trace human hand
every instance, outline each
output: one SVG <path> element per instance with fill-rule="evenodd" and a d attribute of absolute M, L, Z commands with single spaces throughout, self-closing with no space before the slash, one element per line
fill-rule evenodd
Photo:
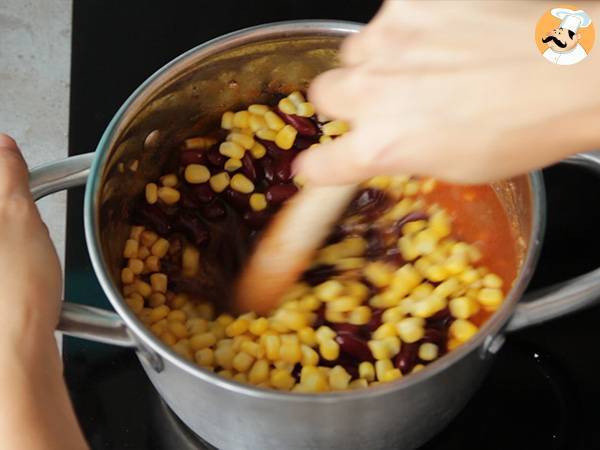
<path fill-rule="evenodd" d="M 14 140 L 10 137 L 0 133 L 0 285 L 3 293 L 0 297 L 0 314 L 6 318 L 3 328 L 18 335 L 26 333 L 33 328 L 51 337 L 58 320 L 62 285 L 60 264 L 46 227 L 31 196 L 28 185 L 28 171 L 24 160 Z"/>
<path fill-rule="evenodd" d="M 373 175 L 406 173 L 431 176 L 453 182 L 474 183 L 491 181 L 515 175 L 554 162 L 572 153 L 589 149 L 599 145 L 600 135 L 594 131 L 600 114 L 600 89 L 595 81 L 600 60 L 595 57 L 575 66 L 563 67 L 550 64 L 539 55 L 533 37 L 536 21 L 551 5 L 544 2 L 407 1 L 387 1 L 374 20 L 361 32 L 345 41 L 340 53 L 341 67 L 323 74 L 315 79 L 308 93 L 318 111 L 329 117 L 345 119 L 351 123 L 352 131 L 333 141 L 301 154 L 296 161 L 295 170 L 313 184 L 336 184 L 361 181 Z M 591 2 L 580 5 L 593 15 L 599 15 L 598 6 Z"/>

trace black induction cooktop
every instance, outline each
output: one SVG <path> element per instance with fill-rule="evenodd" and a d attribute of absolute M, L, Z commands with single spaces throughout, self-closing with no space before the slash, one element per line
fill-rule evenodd
<path fill-rule="evenodd" d="M 282 0 L 275 2 L 220 0 L 216 2 L 79 0 L 74 2 L 69 150 L 72 155 L 93 150 L 107 124 L 120 105 L 143 80 L 175 56 L 202 42 L 231 31 L 262 23 L 295 19 L 338 19 L 367 22 L 379 7 L 379 2 L 355 0 L 337 1 Z M 509 336 L 488 377 L 462 413 L 446 429 L 424 446 L 422 450 L 600 449 L 600 429 L 598 425 L 600 398 L 599 368 L 600 308 L 596 308 Z M 84 433 L 93 450 L 124 450 L 128 449 L 171 450 L 203 449 L 211 447 L 184 427 L 162 402 L 131 351 L 65 337 L 64 349 L 65 377 Z M 600 209 L 595 207 L 600 196 L 600 180 L 582 171 L 560 165 L 544 171 L 548 194 L 548 225 L 545 246 L 530 289 L 552 284 L 591 269 L 600 263 Z M 66 296 L 69 300 L 110 309 L 91 268 L 83 238 L 83 189 L 75 189 L 68 194 Z"/>

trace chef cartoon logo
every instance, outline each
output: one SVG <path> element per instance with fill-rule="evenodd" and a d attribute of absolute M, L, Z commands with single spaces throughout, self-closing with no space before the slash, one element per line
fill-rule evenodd
<path fill-rule="evenodd" d="M 590 17 L 585 11 L 571 6 L 552 8 L 544 14 L 537 24 L 535 36 L 536 43 L 544 58 L 555 64 L 562 65 L 570 65 L 578 63 L 587 57 L 593 46 L 595 39 L 595 30 Z"/>

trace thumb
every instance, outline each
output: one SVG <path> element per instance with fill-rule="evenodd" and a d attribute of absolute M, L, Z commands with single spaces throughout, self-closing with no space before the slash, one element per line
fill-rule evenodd
<path fill-rule="evenodd" d="M 28 181 L 29 177 L 27 167 L 23 157 L 14 139 L 6 134 L 0 133 L 0 197 L 8 194 L 17 192 L 22 193 L 29 193 Z"/>

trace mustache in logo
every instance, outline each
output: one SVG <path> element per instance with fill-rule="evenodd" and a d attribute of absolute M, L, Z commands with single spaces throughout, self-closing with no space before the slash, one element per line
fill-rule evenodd
<path fill-rule="evenodd" d="M 557 46 L 561 48 L 565 48 L 567 44 L 562 42 L 557 38 L 554 36 L 547 36 L 547 37 L 542 39 L 543 44 L 544 43 L 547 43 L 551 41 L 553 41 Z"/>

